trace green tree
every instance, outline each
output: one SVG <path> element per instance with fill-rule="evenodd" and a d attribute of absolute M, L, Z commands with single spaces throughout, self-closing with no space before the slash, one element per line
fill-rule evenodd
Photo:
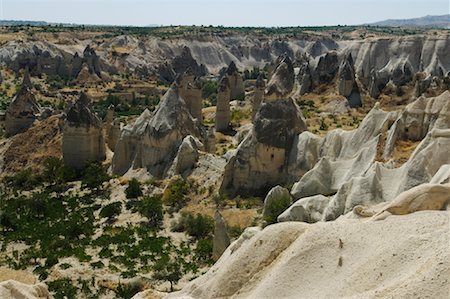
<path fill-rule="evenodd" d="M 142 199 L 139 203 L 138 209 L 140 214 L 144 216 L 148 219 L 148 226 L 156 228 L 160 228 L 162 223 L 163 217 L 163 210 L 161 196 L 155 195 L 157 196 L 147 196 Z"/>
<path fill-rule="evenodd" d="M 135 178 L 133 178 L 129 183 L 129 184 L 125 191 L 126 197 L 126 198 L 130 199 L 131 198 L 137 198 L 143 195 L 143 194 L 140 182 Z"/>

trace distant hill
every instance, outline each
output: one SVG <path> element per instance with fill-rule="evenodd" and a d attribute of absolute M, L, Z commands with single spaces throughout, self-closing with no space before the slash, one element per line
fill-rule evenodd
<path fill-rule="evenodd" d="M 390 19 L 373 23 L 367 24 L 366 25 L 376 26 L 397 27 L 415 27 L 438 28 L 450 28 L 450 14 L 446 14 L 448 15 L 432 16 L 428 15 L 423 17 L 407 19 Z"/>
<path fill-rule="evenodd" d="M 25 25 L 34 26 L 42 26 L 49 25 L 49 23 L 42 21 L 36 21 L 18 20 L 0 20 L 0 26 L 21 26 Z"/>

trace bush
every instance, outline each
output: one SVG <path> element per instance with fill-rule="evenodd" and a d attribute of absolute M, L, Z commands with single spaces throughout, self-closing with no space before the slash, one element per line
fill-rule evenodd
<path fill-rule="evenodd" d="M 166 188 L 163 195 L 163 201 L 168 205 L 177 211 L 182 208 L 186 204 L 187 200 L 186 196 L 189 190 L 190 186 L 188 182 L 181 178 L 179 178 L 169 184 Z"/>
<path fill-rule="evenodd" d="M 129 184 L 125 191 L 126 197 L 126 198 L 130 199 L 131 198 L 137 198 L 143 195 L 140 182 L 135 178 L 133 178 L 129 183 Z"/>
<path fill-rule="evenodd" d="M 35 188 L 40 184 L 42 180 L 39 176 L 34 174 L 31 169 L 25 169 L 12 176 L 9 176 L 5 177 L 5 183 L 6 185 L 15 189 L 24 190 L 31 190 Z"/>
<path fill-rule="evenodd" d="M 116 290 L 115 291 L 116 295 L 118 298 L 129 299 L 133 297 L 136 294 L 144 290 L 144 286 L 140 283 L 136 282 L 134 282 L 123 284 L 119 282 L 119 284 Z"/>
<path fill-rule="evenodd" d="M 109 204 L 102 208 L 99 214 L 101 218 L 108 218 L 108 221 L 112 221 L 114 219 L 121 213 L 122 207 L 122 203 L 120 202 L 115 202 L 110 204 Z"/>
<path fill-rule="evenodd" d="M 277 220 L 278 216 L 286 210 L 291 204 L 291 199 L 288 197 L 285 197 L 281 198 L 277 199 L 279 200 L 274 201 L 269 204 L 265 206 L 265 209 L 264 214 L 265 214 L 264 219 L 265 220 L 267 224 L 272 224 L 277 222 Z"/>
<path fill-rule="evenodd" d="M 148 226 L 156 228 L 160 228 L 163 218 L 163 210 L 161 196 L 151 196 L 149 197 L 145 197 L 140 201 L 138 209 L 140 214 L 144 216 L 148 219 Z"/>
<path fill-rule="evenodd" d="M 195 260 L 209 265 L 213 264 L 212 256 L 213 248 L 213 243 L 211 239 L 202 239 L 197 242 L 197 245 L 194 251 L 194 258 Z"/>
<path fill-rule="evenodd" d="M 77 289 L 72 283 L 72 281 L 67 278 L 63 278 L 65 279 L 60 279 L 53 281 L 47 283 L 50 291 L 54 294 L 54 298 L 56 299 L 73 298 L 77 298 Z"/>
<path fill-rule="evenodd" d="M 199 240 L 204 239 L 212 235 L 214 227 L 214 221 L 212 217 L 205 215 L 198 214 L 194 216 L 188 213 L 183 213 L 179 222 L 179 223 L 174 225 L 172 229 L 179 231 L 185 231 L 191 236 Z"/>
<path fill-rule="evenodd" d="M 102 185 L 102 184 L 110 179 L 109 175 L 108 175 L 103 167 L 98 163 L 90 163 L 86 168 L 83 173 L 82 184 L 83 187 L 86 187 L 90 189 L 99 189 Z"/>
<path fill-rule="evenodd" d="M 74 180 L 76 177 L 76 173 L 73 169 L 66 165 L 64 163 L 62 160 L 55 157 L 51 157 L 46 159 L 44 163 L 44 167 L 43 176 L 44 180 L 50 183 L 59 184 L 65 183 Z"/>

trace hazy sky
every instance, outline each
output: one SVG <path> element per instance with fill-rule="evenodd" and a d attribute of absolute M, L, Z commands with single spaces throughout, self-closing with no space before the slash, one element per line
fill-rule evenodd
<path fill-rule="evenodd" d="M 449 13 L 449 0 L 0 0 L 0 19 L 29 20 L 71 23 L 125 25 L 146 25 L 150 24 L 171 25 L 194 25 L 257 26 L 288 26 L 343 25 L 358 24 L 377 21 L 392 18 L 409 18 L 430 15 L 440 15 Z"/>

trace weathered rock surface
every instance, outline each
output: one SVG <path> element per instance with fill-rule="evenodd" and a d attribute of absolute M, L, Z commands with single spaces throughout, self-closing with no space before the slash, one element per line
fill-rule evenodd
<path fill-rule="evenodd" d="M 356 81 L 354 67 L 353 59 L 351 55 L 352 54 L 348 54 L 341 64 L 339 68 L 338 77 L 338 88 L 339 94 L 347 98 L 348 102 L 349 102 L 349 106 L 353 108 L 362 106 L 361 98 L 358 86 Z"/>
<path fill-rule="evenodd" d="M 278 185 L 271 189 L 268 193 L 264 200 L 263 218 L 269 217 L 273 206 L 281 207 L 284 206 L 292 204 L 291 196 L 288 190 L 285 188 Z"/>
<path fill-rule="evenodd" d="M 231 116 L 230 105 L 230 97 L 231 91 L 229 82 L 228 77 L 223 77 L 219 83 L 217 98 L 216 110 L 215 119 L 215 128 L 217 132 L 224 132 L 230 129 L 230 125 Z"/>
<path fill-rule="evenodd" d="M 228 80 L 230 87 L 230 100 L 233 100 L 243 98 L 244 94 L 245 93 L 243 80 L 241 75 L 240 75 L 235 63 L 232 61 L 228 67 L 226 71 L 226 76 Z"/>
<path fill-rule="evenodd" d="M 199 140 L 192 136 L 188 134 L 183 140 L 179 147 L 175 157 L 171 166 L 166 175 L 169 177 L 176 175 L 182 175 L 186 171 L 193 169 L 195 165 L 199 158 L 199 148 L 204 147 Z"/>
<path fill-rule="evenodd" d="M 265 87 L 265 81 L 262 75 L 263 74 L 260 74 L 257 79 L 255 83 L 255 87 L 253 95 L 252 110 L 252 118 L 254 121 L 254 119 L 259 108 L 264 99 Z"/>
<path fill-rule="evenodd" d="M 131 124 L 123 128 L 120 138 L 116 145 L 115 153 L 113 157 L 112 166 L 112 171 L 117 174 L 121 175 L 131 168 L 145 168 L 153 175 L 162 176 L 167 167 L 173 160 L 178 149 L 184 138 L 188 135 L 199 137 L 203 135 L 202 130 L 199 124 L 191 115 L 184 101 L 180 96 L 176 85 L 172 85 L 163 97 L 153 116 L 148 110 L 144 111 L 134 124 Z"/>
<path fill-rule="evenodd" d="M 0 282 L 0 298 L 17 299 L 44 299 L 51 298 L 51 296 L 46 285 L 42 283 L 33 285 L 23 283 L 13 280 L 9 280 Z"/>
<path fill-rule="evenodd" d="M 291 59 L 286 55 L 279 58 L 279 62 L 277 65 L 273 75 L 268 82 L 267 87 L 265 93 L 265 101 L 269 101 L 274 100 L 283 99 L 287 98 L 292 91 L 294 87 L 295 75 L 293 65 Z"/>
<path fill-rule="evenodd" d="M 304 62 L 301 66 L 298 73 L 297 80 L 299 84 L 298 91 L 298 95 L 300 96 L 311 91 L 313 87 L 312 77 L 310 67 L 308 62 Z"/>
<path fill-rule="evenodd" d="M 392 216 L 383 221 L 369 222 L 352 219 L 343 219 L 335 222 L 310 224 L 295 222 L 288 222 L 267 226 L 264 230 L 243 236 L 229 246 L 220 259 L 207 273 L 192 281 L 180 291 L 167 295 L 167 298 L 342 298 L 373 298 L 382 293 L 384 297 L 401 298 L 421 297 L 446 298 L 448 294 L 448 278 L 450 274 L 450 254 L 448 250 L 449 237 L 448 233 L 449 215 L 447 211 L 427 211 L 404 216 Z M 380 279 L 383 283 L 373 283 Z"/>
<path fill-rule="evenodd" d="M 287 176 L 287 161 L 291 147 L 296 136 L 307 129 L 302 116 L 302 112 L 292 99 L 263 103 L 256 116 L 252 130 L 241 143 L 230 159 L 225 169 L 221 190 L 241 194 L 255 194 L 260 193 L 264 194 L 271 188 L 285 180 Z"/>
<path fill-rule="evenodd" d="M 226 223 L 224 219 L 218 210 L 216 210 L 214 217 L 215 225 L 214 229 L 213 248 L 213 256 L 212 256 L 214 261 L 217 261 L 230 244 L 230 240 L 228 235 Z"/>
<path fill-rule="evenodd" d="M 68 111 L 63 131 L 62 146 L 63 159 L 66 164 L 74 168 L 79 169 L 85 167 L 86 163 L 102 161 L 105 159 L 105 142 L 101 120 L 91 111 L 91 101 L 83 91 L 79 98 Z"/>
<path fill-rule="evenodd" d="M 200 121 L 203 119 L 202 114 L 202 88 L 201 83 L 199 80 L 191 70 L 190 67 L 185 73 L 181 75 L 177 78 L 177 82 L 178 88 L 180 95 L 185 102 L 188 109 L 192 116 Z"/>
<path fill-rule="evenodd" d="M 37 116 L 40 112 L 40 108 L 37 103 L 35 98 L 31 90 L 31 83 L 28 72 L 26 71 L 21 88 L 12 101 L 8 107 L 5 114 L 5 134 L 7 137 L 23 132 L 29 128 L 34 122 L 37 118 Z"/>

